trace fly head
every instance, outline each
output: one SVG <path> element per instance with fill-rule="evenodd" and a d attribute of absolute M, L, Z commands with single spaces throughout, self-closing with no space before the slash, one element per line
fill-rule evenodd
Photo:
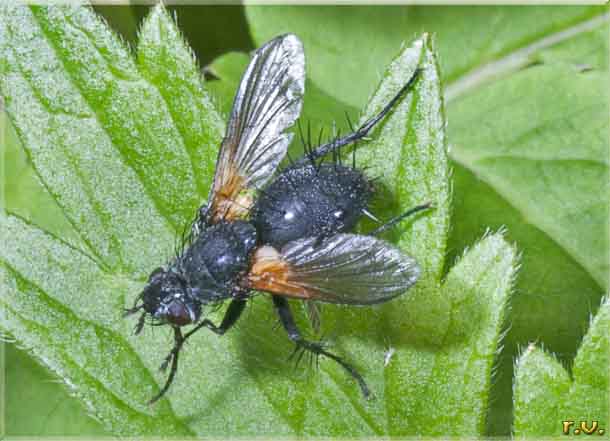
<path fill-rule="evenodd" d="M 192 295 L 186 281 L 182 276 L 171 269 L 167 270 L 158 267 L 150 276 L 146 286 L 140 295 L 141 305 L 138 307 L 143 310 L 144 314 L 149 315 L 156 324 L 169 324 L 175 326 L 184 326 L 196 322 L 199 318 L 201 314 L 201 303 Z"/>

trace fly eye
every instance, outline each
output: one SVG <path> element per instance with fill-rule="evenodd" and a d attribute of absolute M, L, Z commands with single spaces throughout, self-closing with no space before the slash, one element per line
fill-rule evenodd
<path fill-rule="evenodd" d="M 185 304 L 178 300 L 176 300 L 171 302 L 167 309 L 167 314 L 165 318 L 172 324 L 179 326 L 183 326 L 188 324 L 192 322 L 192 318 L 189 309 Z"/>

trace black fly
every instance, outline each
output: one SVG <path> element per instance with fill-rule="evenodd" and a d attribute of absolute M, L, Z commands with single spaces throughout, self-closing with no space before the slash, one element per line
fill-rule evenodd
<path fill-rule="evenodd" d="M 297 350 L 327 357 L 337 362 L 357 381 L 365 397 L 369 395 L 369 388 L 355 368 L 319 344 L 304 339 L 294 321 L 287 299 L 292 298 L 342 304 L 366 305 L 384 302 L 404 293 L 419 277 L 420 269 L 413 259 L 374 235 L 390 227 L 412 213 L 428 208 L 428 204 L 419 206 L 393 219 L 367 236 L 348 233 L 363 214 L 371 216 L 367 209 L 373 190 L 371 182 L 358 169 L 337 163 L 321 162 L 321 158 L 365 137 L 375 125 L 410 88 L 417 78 L 419 71 L 415 72 L 400 91 L 377 115 L 349 134 L 313 148 L 282 171 L 268 184 L 286 153 L 293 135 L 285 132 L 296 120 L 301 110 L 305 75 L 305 62 L 302 44 L 295 35 L 283 35 L 272 40 L 256 51 L 242 79 L 234 101 L 226 133 L 221 145 L 214 179 L 208 202 L 200 211 L 189 235 L 188 246 L 169 264 L 152 272 L 145 288 L 127 314 L 142 312 L 135 333 L 140 332 L 148 316 L 154 324 L 169 324 L 174 332 L 174 346 L 162 365 L 163 370 L 171 363 L 171 369 L 165 385 L 150 402 L 155 402 L 165 394 L 174 379 L 182 346 L 189 337 L 204 327 L 222 336 L 238 320 L 252 291 L 264 291 L 270 294 L 282 324 Z M 203 305 L 218 304 L 232 300 L 219 326 L 201 317 Z M 196 327 L 183 334 L 181 327 L 192 324 Z"/>

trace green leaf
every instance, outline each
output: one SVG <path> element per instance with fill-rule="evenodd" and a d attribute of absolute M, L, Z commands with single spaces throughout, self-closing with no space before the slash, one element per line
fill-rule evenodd
<path fill-rule="evenodd" d="M 195 4 L 167 2 L 165 6 L 168 13 L 179 25 L 180 31 L 189 43 L 201 66 L 206 66 L 214 59 L 228 51 L 234 50 L 251 51 L 254 47 L 249 35 L 243 8 L 240 4 Z M 94 2 L 93 10 L 107 21 L 109 26 L 123 38 L 131 47 L 137 47 L 139 26 L 154 6 L 152 3 L 126 2 L 119 5 L 113 4 Z"/>
<path fill-rule="evenodd" d="M 538 338 L 565 362 L 573 359 L 591 310 L 607 289 L 608 221 L 608 96 L 606 87 L 608 71 L 608 6 L 580 7 L 533 6 L 520 9 L 508 6 L 470 7 L 401 6 L 397 7 L 281 7 L 247 6 L 246 11 L 255 42 L 289 29 L 300 34 L 308 46 L 308 61 L 317 66 L 310 76 L 319 89 L 340 99 L 359 104 L 370 94 L 370 77 L 377 77 L 396 47 L 415 30 L 435 32 L 443 80 L 447 86 L 450 153 L 454 173 L 453 212 L 448 248 L 450 261 L 488 229 L 507 227 L 507 240 L 514 241 L 523 253 L 523 262 L 509 319 L 510 327 L 498 365 L 490 413 L 490 433 L 508 435 L 512 418 L 511 399 L 513 358 L 519 345 Z"/>
<path fill-rule="evenodd" d="M 521 267 L 515 287 L 515 294 L 511 298 L 508 322 L 511 326 L 503 342 L 504 349 L 499 355 L 496 367 L 496 375 L 492 384 L 492 408 L 489 421 L 491 433 L 508 433 L 513 417 L 512 412 L 513 366 L 518 347 L 527 344 L 528 340 L 537 340 L 552 350 L 563 362 L 568 363 L 574 356 L 588 322 L 592 306 L 598 304 L 601 295 L 599 286 L 579 264 L 550 238 L 534 226 L 524 223 L 521 213 L 500 197 L 487 185 L 465 168 L 454 164 L 453 170 L 454 194 L 454 214 L 449 245 L 452 256 L 489 228 L 506 227 L 506 239 L 521 245 Z"/>
<path fill-rule="evenodd" d="M 452 156 L 455 161 L 455 212 L 450 247 L 456 252 L 487 228 L 507 227 L 510 237 L 523 251 L 523 266 L 512 305 L 511 328 L 505 343 L 506 350 L 501 359 L 498 380 L 495 384 L 496 408 L 504 414 L 504 421 L 510 421 L 513 359 L 519 346 L 537 339 L 568 364 L 574 356 L 587 325 L 591 308 L 598 304 L 607 286 L 608 220 L 608 95 L 605 84 L 608 73 L 608 22 L 601 21 L 551 47 L 530 54 L 529 60 L 542 63 L 497 79 L 491 83 L 475 88 L 449 105 Z M 593 70 L 581 73 L 583 66 Z M 475 123 L 479 130 L 471 130 Z"/>
<path fill-rule="evenodd" d="M 315 84 L 335 98 L 358 108 L 365 104 L 380 74 L 404 41 L 419 33 L 426 32 L 437 34 L 439 58 L 444 81 L 452 82 L 473 68 L 504 55 L 517 48 L 599 13 L 601 7 L 578 7 L 534 6 L 523 8 L 500 6 L 383 6 L 276 6 L 248 5 L 245 10 L 252 35 L 257 45 L 281 33 L 292 32 L 300 36 L 308 49 L 309 76 Z"/>
<path fill-rule="evenodd" d="M 71 398 L 54 375 L 10 342 L 4 342 L 5 400 L 12 405 L 5 407 L 4 433 L 8 436 L 99 435 L 104 433 L 99 423 L 87 416 L 80 402 Z M 25 154 L 13 128 L 4 112 L 0 116 L 0 156 L 3 160 L 3 178 L 0 182 L 0 207 L 8 206 L 21 216 L 37 224 L 44 224 L 53 234 L 62 236 L 65 240 L 75 244 L 79 242 L 78 237 L 53 199 L 40 183 Z"/>
<path fill-rule="evenodd" d="M 2 308 L 1 327 L 19 340 L 19 344 L 33 354 L 45 365 L 59 376 L 72 389 L 71 393 L 82 401 L 95 416 L 106 424 L 106 428 L 114 433 L 135 435 L 149 433 L 186 435 L 190 432 L 173 414 L 168 404 L 164 403 L 152 410 L 146 406 L 146 398 L 156 389 L 154 379 L 125 337 L 126 325 L 116 313 L 123 305 L 119 291 L 134 289 L 138 284 L 111 277 L 103 272 L 92 260 L 70 246 L 13 216 L 0 216 L 3 248 L 1 252 Z"/>
<path fill-rule="evenodd" d="M 13 122 L 38 174 L 92 252 L 104 265 L 142 276 L 164 251 L 154 241 L 142 241 L 142 230 L 154 237 L 171 237 L 175 227 L 184 225 L 202 199 L 195 194 L 192 169 L 178 130 L 172 125 L 168 109 L 158 91 L 142 79 L 128 51 L 100 20 L 82 7 L 25 9 L 16 5 L 2 5 L 1 32 L 7 37 L 2 39 L 1 87 Z M 131 116 L 126 119 L 119 109 Z M 168 215 L 166 220 L 156 213 Z"/>
<path fill-rule="evenodd" d="M 71 398 L 64 388 L 49 371 L 36 362 L 23 351 L 19 350 L 12 344 L 4 344 L 5 368 L 5 402 L 12 404 L 4 408 L 5 415 L 4 430 L 5 436 L 87 436 L 92 437 L 106 434 L 99 423 L 93 419 L 88 417 L 79 401 Z M 13 403 L 27 403 L 27 405 L 17 405 Z"/>
<path fill-rule="evenodd" d="M 217 147 L 222 139 L 224 124 L 208 97 L 203 91 L 203 79 L 191 49 L 187 46 L 175 25 L 166 13 L 155 11 L 143 22 L 138 47 L 138 61 L 143 77 L 156 87 L 166 103 L 173 122 L 180 133 L 194 169 L 197 188 L 201 195 L 208 195 L 210 181 L 208 177 L 213 175 L 217 154 Z"/>
<path fill-rule="evenodd" d="M 119 316 L 142 287 L 144 274 L 165 261 L 174 242 L 174 229 L 187 215 L 165 213 L 167 191 L 184 186 L 184 193 L 201 197 L 210 180 L 208 165 L 189 165 L 199 157 L 197 143 L 214 142 L 216 117 L 200 80 L 193 57 L 162 7 L 155 8 L 143 27 L 136 66 L 125 49 L 87 8 L 3 6 L 0 25 L 10 38 L 0 49 L 1 87 L 10 116 L 37 172 L 85 244 L 75 244 L 13 215 L 2 216 L 2 305 L 1 327 L 57 374 L 110 432 L 123 435 L 376 435 L 429 434 L 430 417 L 439 433 L 481 435 L 483 430 L 494 355 L 498 348 L 505 307 L 516 266 L 515 250 L 499 234 L 489 235 L 471 249 L 441 282 L 448 229 L 449 181 L 440 82 L 431 41 L 427 35 L 402 52 L 389 67 L 363 117 L 370 116 L 395 93 L 417 66 L 425 69 L 415 88 L 381 124 L 357 158 L 359 164 L 381 174 L 381 195 L 394 198 L 384 215 L 432 199 L 436 209 L 410 220 L 388 238 L 418 259 L 425 273 L 413 294 L 379 307 L 348 309 L 330 305 L 323 308 L 323 329 L 337 353 L 348 355 L 364 374 L 378 399 L 367 403 L 344 371 L 329 360 L 320 360 L 320 370 L 312 376 L 285 361 L 292 348 L 287 337 L 270 326 L 276 320 L 267 298 L 257 295 L 243 321 L 223 339 L 203 331 L 194 336 L 182 354 L 179 374 L 168 396 L 152 408 L 145 405 L 165 376 L 157 370 L 172 342 L 169 329 L 147 327 L 139 337 L 131 335 L 132 322 Z M 171 155 L 176 161 L 151 162 L 148 156 L 135 163 L 131 154 L 143 144 L 123 145 L 125 128 L 147 121 L 138 128 L 150 138 L 158 135 L 159 126 L 169 137 L 150 139 L 150 156 Z M 90 115 L 95 85 L 117 92 L 112 103 L 96 101 L 96 115 Z M 170 175 L 174 182 L 150 192 L 150 184 Z M 214 155 L 215 144 L 200 146 Z M 96 57 L 105 60 L 91 73 Z M 18 22 L 27 39 L 14 32 Z M 217 321 L 223 311 L 209 313 Z M 186 172 L 177 166 L 188 161 Z M 194 184 L 195 175 L 206 181 Z"/>
<path fill-rule="evenodd" d="M 8 207 L 18 215 L 36 224 L 45 224 L 45 228 L 54 234 L 60 235 L 67 241 L 73 244 L 79 244 L 80 239 L 70 223 L 51 195 L 47 192 L 33 168 L 6 113 L 2 110 L 0 117 L 0 152 L 3 162 L 3 172 L 0 195 L 0 208 Z"/>
<path fill-rule="evenodd" d="M 578 73 L 572 63 L 557 63 L 554 57 L 541 52 L 540 60 L 550 57 L 544 64 L 526 69 L 479 89 L 453 104 L 452 139 L 456 146 L 452 151 L 452 158 L 489 185 L 530 223 L 535 225 L 573 257 L 602 287 L 607 286 L 609 267 L 607 256 L 608 238 L 604 224 L 608 214 L 608 158 L 608 119 L 603 114 L 608 110 L 608 93 L 604 83 L 608 72 L 597 64 L 592 72 Z M 595 42 L 608 39 L 607 22 L 591 33 L 577 37 L 580 41 Z M 583 58 L 579 57 L 574 62 L 584 62 Z M 562 88 L 563 93 L 556 93 L 558 87 Z M 493 119 L 486 116 L 493 112 Z M 479 130 L 471 130 L 477 124 Z"/>
<path fill-rule="evenodd" d="M 606 297 L 599 309 L 579 349 L 570 373 L 551 355 L 531 343 L 517 361 L 515 381 L 515 416 L 514 425 L 515 435 L 519 437 L 534 436 L 551 436 L 562 435 L 562 421 L 574 421 L 575 425 L 570 428 L 570 434 L 575 434 L 574 429 L 580 429 L 581 421 L 585 421 L 588 429 L 592 428 L 593 421 L 597 421 L 600 429 L 608 430 L 608 386 L 609 382 L 608 368 L 610 357 L 608 353 L 610 324 L 610 303 Z"/>

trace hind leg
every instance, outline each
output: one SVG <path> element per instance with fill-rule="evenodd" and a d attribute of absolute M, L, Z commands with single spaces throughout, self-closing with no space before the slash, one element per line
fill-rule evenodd
<path fill-rule="evenodd" d="M 337 151 L 342 147 L 358 141 L 365 137 L 372 129 L 398 102 L 414 84 L 421 72 L 421 68 L 417 68 L 407 82 L 379 113 L 365 122 L 356 130 L 349 134 L 319 146 L 314 150 L 310 152 L 295 162 L 296 165 L 302 165 L 308 162 L 312 162 L 322 157 L 331 152 Z"/>
<path fill-rule="evenodd" d="M 335 361 L 347 371 L 358 383 L 365 398 L 370 397 L 370 390 L 362 377 L 355 368 L 336 355 L 327 351 L 318 343 L 311 342 L 304 339 L 296 325 L 289 306 L 285 298 L 277 296 L 272 296 L 273 301 L 279 316 L 281 322 L 289 337 L 297 346 L 296 350 L 301 349 L 305 351 L 309 351 L 315 355 L 322 355 Z"/>

